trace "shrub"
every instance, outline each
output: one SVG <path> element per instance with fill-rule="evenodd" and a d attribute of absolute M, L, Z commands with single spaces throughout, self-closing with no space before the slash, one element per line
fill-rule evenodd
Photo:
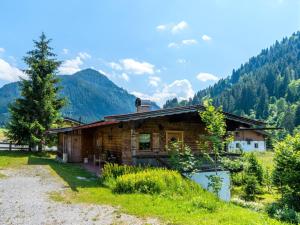
<path fill-rule="evenodd" d="M 208 190 L 210 190 L 217 196 L 219 196 L 219 193 L 222 187 L 223 178 L 221 177 L 216 174 L 214 175 L 205 176 L 207 177 L 209 182 L 208 185 Z"/>
<path fill-rule="evenodd" d="M 187 189 L 186 184 L 184 180 L 178 172 L 164 169 L 149 169 L 135 173 L 129 174 L 125 174 L 121 176 L 117 177 L 115 185 L 112 190 L 117 193 L 139 193 L 154 194 L 171 191 L 178 192 L 182 191 L 182 189 Z"/>
<path fill-rule="evenodd" d="M 222 164 L 225 170 L 226 169 L 228 170 L 233 174 L 243 171 L 244 167 L 244 158 L 239 158 L 235 159 L 224 157 L 222 159 Z"/>
<path fill-rule="evenodd" d="M 243 187 L 243 191 L 244 193 L 243 198 L 248 201 L 254 201 L 257 193 L 259 192 L 259 184 L 256 177 L 252 175 L 246 175 L 244 181 L 245 183 Z"/>
<path fill-rule="evenodd" d="M 294 137 L 290 136 L 287 136 L 286 139 L 281 142 L 278 142 L 275 147 L 275 152 L 276 152 L 274 160 L 275 164 L 273 174 L 273 182 L 275 186 L 279 189 L 285 199 L 295 199 L 288 202 L 296 210 L 300 211 L 300 162 L 299 157 L 300 159 L 300 134 L 296 134 Z M 298 201 L 294 200 L 298 199 Z"/>
<path fill-rule="evenodd" d="M 233 173 L 232 175 L 231 173 L 231 178 L 232 184 L 236 186 L 240 186 L 244 184 L 244 180 L 243 173 Z"/>
<path fill-rule="evenodd" d="M 247 175 L 252 175 L 256 177 L 260 185 L 262 185 L 264 176 L 263 175 L 263 169 L 261 165 L 258 161 L 256 155 L 255 157 L 254 153 L 250 153 L 247 157 L 247 160 L 248 164 L 245 171 Z"/>
<path fill-rule="evenodd" d="M 170 164 L 171 168 L 180 172 L 181 173 L 189 174 L 192 175 L 192 173 L 196 171 L 198 166 L 198 162 L 193 153 L 190 147 L 180 142 L 173 142 L 168 145 L 168 151 L 170 155 Z"/>
<path fill-rule="evenodd" d="M 266 209 L 267 213 L 272 217 L 283 221 L 291 223 L 298 224 L 300 223 L 300 213 L 297 213 L 294 209 L 290 208 L 285 204 L 279 203 L 271 203 Z"/>
<path fill-rule="evenodd" d="M 105 163 L 102 173 L 102 179 L 104 180 L 115 179 L 120 176 L 127 174 L 134 173 L 141 171 L 142 169 L 141 167 L 137 167 L 124 165 L 121 165 L 110 163 L 106 164 Z"/>

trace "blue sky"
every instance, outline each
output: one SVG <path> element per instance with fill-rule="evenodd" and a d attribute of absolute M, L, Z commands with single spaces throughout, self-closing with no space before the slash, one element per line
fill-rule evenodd
<path fill-rule="evenodd" d="M 21 1 L 13 0 L 2 0 L 0 4 L 0 86 L 12 81 L 16 81 L 21 74 L 20 70 L 25 68 L 22 58 L 28 50 L 32 49 L 32 40 L 37 38 L 43 32 L 53 39 L 52 46 L 59 59 L 65 62 L 59 70 L 61 74 L 71 74 L 81 69 L 91 67 L 104 73 L 115 83 L 140 97 L 147 98 L 157 101 L 161 105 L 167 99 L 176 96 L 183 99 L 193 96 L 195 92 L 212 84 L 220 78 L 230 75 L 233 68 L 237 68 L 251 57 L 256 55 L 264 48 L 300 29 L 300 1 L 294 0 L 254 0 L 248 1 L 226 0 L 184 0 L 180 1 L 172 0 L 112 0 L 108 1 L 92 0 L 81 1 L 77 0 L 47 0 L 42 1 L 34 0 Z"/>

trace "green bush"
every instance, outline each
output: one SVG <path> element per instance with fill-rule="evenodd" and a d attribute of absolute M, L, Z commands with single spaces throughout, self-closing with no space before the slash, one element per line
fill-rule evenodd
<path fill-rule="evenodd" d="M 244 183 L 243 189 L 244 195 L 243 193 L 243 198 L 248 201 L 254 201 L 256 197 L 256 194 L 258 194 L 260 189 L 259 184 L 256 177 L 252 175 L 247 175 L 244 180 L 245 184 Z"/>
<path fill-rule="evenodd" d="M 300 212 L 300 133 L 293 136 L 288 136 L 282 141 L 277 143 L 275 147 L 275 152 L 276 152 L 274 160 L 275 164 L 272 176 L 274 185 L 276 186 L 281 193 L 283 197 L 288 203 L 291 206 L 299 212 Z"/>
<path fill-rule="evenodd" d="M 261 165 L 258 161 L 256 155 L 255 157 L 254 153 L 250 153 L 247 157 L 247 160 L 248 164 L 245 171 L 247 175 L 252 175 L 256 177 L 259 184 L 262 185 L 264 176 L 263 173 L 263 169 Z"/>
<path fill-rule="evenodd" d="M 168 152 L 170 156 L 170 160 L 169 160 L 171 168 L 180 172 L 180 173 L 191 174 L 196 171 L 197 171 L 198 163 L 199 163 L 193 153 L 190 147 L 186 145 L 181 142 L 172 142 L 167 146 L 168 148 Z"/>
<path fill-rule="evenodd" d="M 269 215 L 270 216 L 279 220 L 280 220 L 291 223 L 298 224 L 300 223 L 300 213 L 296 212 L 294 209 L 290 208 L 285 204 L 279 203 L 271 203 L 266 209 L 266 210 Z"/>
<path fill-rule="evenodd" d="M 245 162 L 244 163 L 244 158 L 238 158 L 234 159 L 226 157 L 223 157 L 222 160 L 222 164 L 224 168 L 224 169 L 228 170 L 233 174 L 235 174 L 239 172 L 243 171 Z"/>
<path fill-rule="evenodd" d="M 127 174 L 117 177 L 115 185 L 112 190 L 117 193 L 138 193 L 157 194 L 163 192 L 170 192 L 168 191 L 180 192 L 188 189 L 185 181 L 178 172 L 164 169 L 148 169 L 135 173 Z"/>
<path fill-rule="evenodd" d="M 231 175 L 231 180 L 233 185 L 236 186 L 242 186 L 244 183 L 244 178 L 243 173 L 234 173 L 232 174 Z"/>
<path fill-rule="evenodd" d="M 112 163 L 107 163 L 109 164 L 105 164 L 102 173 L 102 179 L 107 181 L 107 180 L 111 179 L 115 179 L 120 176 L 127 174 L 134 173 L 141 171 L 144 168 L 139 167 L 123 165 L 114 164 Z"/>

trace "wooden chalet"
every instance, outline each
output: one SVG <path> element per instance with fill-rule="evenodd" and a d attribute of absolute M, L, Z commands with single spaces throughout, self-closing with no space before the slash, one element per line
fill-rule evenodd
<path fill-rule="evenodd" d="M 67 157 L 67 162 L 72 162 L 99 163 L 107 161 L 131 165 L 142 164 L 161 165 L 161 160 L 169 156 L 166 147 L 170 141 L 181 141 L 191 147 L 193 151 L 197 151 L 197 143 L 200 135 L 205 133 L 205 127 L 199 115 L 199 111 L 206 109 L 200 105 L 180 107 L 150 111 L 150 102 L 144 101 L 137 99 L 136 104 L 137 112 L 128 114 L 107 116 L 103 120 L 88 124 L 81 125 L 74 127 L 63 128 L 49 131 L 58 135 L 58 157 Z M 224 112 L 228 131 L 234 131 L 242 127 L 246 128 L 259 127 L 266 125 L 262 122 L 238 116 Z"/>

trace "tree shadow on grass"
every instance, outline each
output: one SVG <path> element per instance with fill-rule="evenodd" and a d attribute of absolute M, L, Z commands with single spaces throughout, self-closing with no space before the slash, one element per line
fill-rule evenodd
<path fill-rule="evenodd" d="M 93 174 L 83 168 L 82 166 L 74 164 L 64 163 L 59 162 L 52 158 L 47 157 L 43 157 L 30 154 L 28 157 L 28 161 L 27 164 L 30 165 L 47 165 L 51 167 L 55 173 L 63 179 L 69 186 L 73 191 L 78 191 L 78 188 L 82 188 L 101 187 L 101 183 L 100 179 Z"/>

